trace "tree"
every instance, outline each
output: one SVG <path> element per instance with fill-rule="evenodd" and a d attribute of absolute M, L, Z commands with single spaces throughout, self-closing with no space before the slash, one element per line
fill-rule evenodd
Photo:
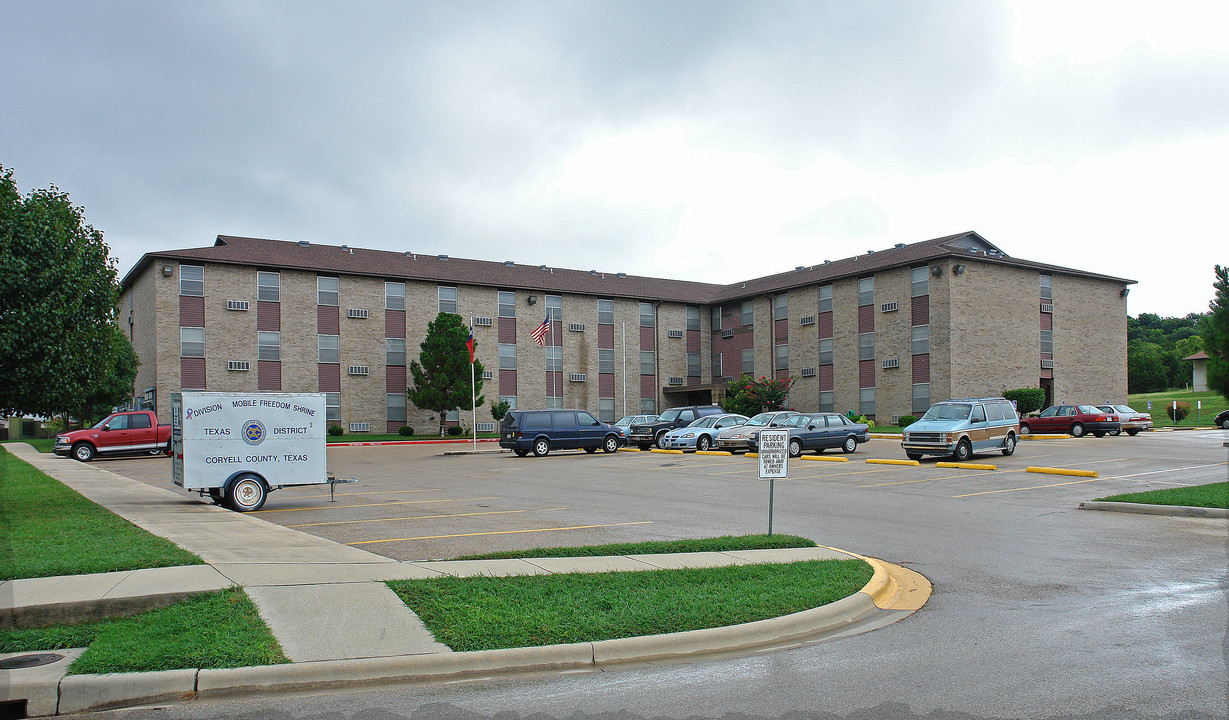
<path fill-rule="evenodd" d="M 84 222 L 84 209 L 73 206 L 67 194 L 54 187 L 20 196 L 11 171 L 0 166 L 0 379 L 0 412 L 50 416 L 82 411 L 82 400 L 92 396 L 111 363 L 111 339 L 116 329 L 117 271 L 101 232 Z"/>
<path fill-rule="evenodd" d="M 467 343 L 470 333 L 458 314 L 441 312 L 433 322 L 429 323 L 426 337 L 420 345 L 420 357 L 409 365 L 414 383 L 407 391 L 407 399 L 419 408 L 434 411 L 439 415 L 440 433 L 444 432 L 446 411 L 470 406 L 471 390 L 475 395 L 481 392 L 483 367 L 476 359 L 471 373 Z M 483 396 L 476 396 L 476 406 L 484 403 Z M 476 379 L 471 386 L 471 377 Z"/>
<path fill-rule="evenodd" d="M 757 380 L 745 374 L 727 383 L 725 398 L 721 402 L 721 408 L 727 412 L 752 416 L 761 412 L 781 409 L 793 379 L 778 380 L 761 377 Z"/>
<path fill-rule="evenodd" d="M 1207 319 L 1200 324 L 1201 336 L 1204 350 L 1208 353 L 1207 370 L 1207 379 L 1209 388 L 1218 392 L 1224 397 L 1229 398 L 1229 266 L 1216 265 L 1214 271 L 1215 279 L 1213 285 L 1215 292 L 1213 300 L 1209 303 L 1210 313 Z"/>
<path fill-rule="evenodd" d="M 490 406 L 490 414 L 497 424 L 501 422 L 504 417 L 510 409 L 510 403 L 505 400 L 500 400 Z"/>
<path fill-rule="evenodd" d="M 1128 392 L 1134 394 L 1163 391 L 1169 387 L 1166 374 L 1161 346 L 1154 343 L 1141 341 L 1131 341 L 1128 345 Z"/>
<path fill-rule="evenodd" d="M 1023 388 L 1019 389 L 1007 390 L 1003 392 L 1003 397 L 1008 400 L 1015 400 L 1017 413 L 1022 416 L 1034 411 L 1042 409 L 1045 399 L 1045 390 L 1042 388 Z"/>
<path fill-rule="evenodd" d="M 113 328 L 109 347 L 108 362 L 103 375 L 96 380 L 86 397 L 82 398 L 81 408 L 77 414 L 84 427 L 90 425 L 110 412 L 112 408 L 125 402 L 131 397 L 134 382 L 140 362 L 130 342 L 121 330 Z"/>

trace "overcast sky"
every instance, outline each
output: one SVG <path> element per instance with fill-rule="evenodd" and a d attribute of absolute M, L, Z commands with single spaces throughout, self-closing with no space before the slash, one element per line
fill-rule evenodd
<path fill-rule="evenodd" d="M 105 235 L 122 274 L 148 251 L 211 245 L 219 233 L 296 240 L 726 283 L 968 230 L 976 231 L 1010 255 L 1136 280 L 1127 311 L 1177 315 L 1208 310 L 1215 263 L 1229 264 L 1225 216 L 1229 199 L 1229 2 L 1155 1 L 705 2 L 71 2 L 0 0 L 0 164 L 13 169 L 21 192 L 56 184 Z"/>

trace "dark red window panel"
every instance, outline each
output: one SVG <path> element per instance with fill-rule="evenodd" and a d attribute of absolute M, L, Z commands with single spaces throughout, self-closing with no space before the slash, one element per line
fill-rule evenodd
<path fill-rule="evenodd" d="M 498 318 L 498 343 L 515 344 L 517 336 L 516 329 L 516 318 Z"/>
<path fill-rule="evenodd" d="M 601 373 L 599 376 L 599 398 L 613 398 L 615 387 L 614 374 L 610 373 Z"/>
<path fill-rule="evenodd" d="M 860 388 L 871 388 L 875 386 L 875 378 L 876 360 L 864 360 L 859 362 L 859 372 Z"/>
<path fill-rule="evenodd" d="M 598 349 L 614 349 L 614 325 L 598 324 Z"/>
<path fill-rule="evenodd" d="M 1052 321 L 1053 315 L 1049 313 L 1042 313 L 1040 316 L 1040 330 L 1052 330 Z"/>
<path fill-rule="evenodd" d="M 339 335 L 339 308 L 336 306 L 318 306 L 318 334 L 327 335 Z"/>
<path fill-rule="evenodd" d="M 656 398 L 656 375 L 640 375 L 640 394 L 642 398 Z"/>
<path fill-rule="evenodd" d="M 928 354 L 912 355 L 912 383 L 926 383 L 930 382 L 930 358 Z"/>
<path fill-rule="evenodd" d="M 190 297 L 180 296 L 180 327 L 203 327 L 205 323 L 204 302 L 204 297 Z"/>
<path fill-rule="evenodd" d="M 258 391 L 281 392 L 281 363 L 277 361 L 257 361 Z"/>
<path fill-rule="evenodd" d="M 686 331 L 686 351 L 689 353 L 699 353 L 701 345 L 700 342 L 700 331 L 696 330 Z"/>
<path fill-rule="evenodd" d="M 407 388 L 407 375 L 405 366 L 390 366 L 386 368 L 386 393 L 404 393 Z"/>
<path fill-rule="evenodd" d="M 655 328 L 640 327 L 640 346 L 641 350 L 655 350 Z"/>
<path fill-rule="evenodd" d="M 181 385 L 182 389 L 202 390 L 206 388 L 205 358 L 181 358 Z"/>
<path fill-rule="evenodd" d="M 281 330 L 280 315 L 280 303 L 257 301 L 257 331 L 271 331 L 275 332 Z"/>
<path fill-rule="evenodd" d="M 340 392 L 340 365 L 329 363 L 327 364 L 318 364 L 318 370 L 319 392 Z"/>
<path fill-rule="evenodd" d="M 911 325 L 925 325 L 929 324 L 929 295 L 923 295 L 912 298 L 912 316 Z"/>
<path fill-rule="evenodd" d="M 499 395 L 506 396 L 512 396 L 517 394 L 517 370 L 510 370 L 502 369 L 498 371 L 499 386 L 498 391 Z"/>
<path fill-rule="evenodd" d="M 385 310 L 385 337 L 390 338 L 406 338 L 406 314 L 404 310 Z"/>
<path fill-rule="evenodd" d="M 788 341 L 788 319 L 780 319 L 774 321 L 774 335 L 778 345 Z"/>
<path fill-rule="evenodd" d="M 858 333 L 864 333 L 873 332 L 875 328 L 874 319 L 874 305 L 866 305 L 864 306 L 859 306 L 858 313 Z"/>
<path fill-rule="evenodd" d="M 818 337 L 822 339 L 834 337 L 833 330 L 833 315 L 831 311 L 819 313 L 817 316 L 817 321 Z"/>
<path fill-rule="evenodd" d="M 818 368 L 819 391 L 834 391 L 834 370 L 832 365 L 823 365 Z"/>

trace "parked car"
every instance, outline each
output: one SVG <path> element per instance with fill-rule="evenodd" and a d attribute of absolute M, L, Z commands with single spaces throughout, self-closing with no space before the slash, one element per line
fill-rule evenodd
<path fill-rule="evenodd" d="M 54 454 L 88 462 L 96 455 L 171 454 L 171 424 L 159 425 L 153 411 L 114 412 L 90 428 L 58 434 L 53 447 Z"/>
<path fill-rule="evenodd" d="M 745 425 L 735 426 L 720 432 L 717 436 L 717 448 L 734 452 L 745 451 L 749 450 L 749 441 L 753 433 L 760 429 L 771 427 L 777 427 L 787 418 L 799 414 L 794 411 L 770 411 L 755 415 Z"/>
<path fill-rule="evenodd" d="M 1121 430 L 1126 432 L 1132 437 L 1142 430 L 1150 430 L 1154 425 L 1150 414 L 1137 411 L 1126 405 L 1104 405 L 1098 406 L 1099 410 L 1115 415 L 1120 425 Z M 1117 435 L 1119 432 L 1110 432 L 1109 435 Z"/>
<path fill-rule="evenodd" d="M 838 413 L 796 414 L 783 420 L 777 427 L 789 431 L 788 449 L 790 457 L 797 457 L 807 450 L 813 450 L 820 453 L 829 448 L 839 448 L 846 453 L 855 453 L 858 444 L 868 442 L 870 437 L 868 424 L 854 422 L 845 416 Z M 758 451 L 758 440 L 761 429 L 756 429 L 748 441 L 749 451 Z"/>
<path fill-rule="evenodd" d="M 1121 428 L 1116 416 L 1106 413 L 1095 406 L 1065 404 L 1052 406 L 1043 410 L 1038 416 L 1025 418 L 1020 421 L 1020 430 L 1022 434 L 1041 432 L 1055 432 L 1068 433 L 1075 437 L 1080 437 L 1090 432 L 1096 437 L 1102 437 Z"/>
<path fill-rule="evenodd" d="M 1229 430 L 1229 409 L 1220 412 L 1215 418 L 1214 422 L 1215 426 L 1228 430 Z"/>
<path fill-rule="evenodd" d="M 625 445 L 626 444 L 632 424 L 642 424 L 654 421 L 657 415 L 625 415 L 613 424 L 619 431 Z"/>
<path fill-rule="evenodd" d="M 654 446 L 662 448 L 661 442 L 667 432 L 673 429 L 684 427 L 701 417 L 712 415 L 724 414 L 723 410 L 715 405 L 699 405 L 673 408 L 668 409 L 649 422 L 633 424 L 627 440 L 628 444 L 636 444 L 642 451 Z"/>
<path fill-rule="evenodd" d="M 1012 455 L 1023 428 L 1010 401 L 1001 398 L 974 398 L 945 401 L 933 404 L 921 418 L 903 429 L 901 446 L 910 460 L 919 460 L 926 455 L 949 455 L 959 462 L 967 460 L 974 452 L 1001 451 L 1004 456 Z"/>
<path fill-rule="evenodd" d="M 696 450 L 706 451 L 715 445 L 715 436 L 722 430 L 747 423 L 748 417 L 738 414 L 706 415 L 687 426 L 668 431 L 662 439 L 661 445 L 662 449 Z"/>
<path fill-rule="evenodd" d="M 499 447 L 510 449 L 519 457 L 524 457 L 531 452 L 538 457 L 546 456 L 552 449 L 569 449 L 582 448 L 590 454 L 600 448 L 607 453 L 614 453 L 622 443 L 618 430 L 612 425 L 601 422 L 586 410 L 572 410 L 553 409 L 549 410 L 517 410 L 508 412 L 501 421 Z"/>

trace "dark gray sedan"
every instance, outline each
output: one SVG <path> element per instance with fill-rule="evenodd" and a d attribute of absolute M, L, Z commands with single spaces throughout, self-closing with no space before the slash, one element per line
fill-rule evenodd
<path fill-rule="evenodd" d="M 858 444 L 870 441 L 869 426 L 864 423 L 855 423 L 843 415 L 836 413 L 797 414 L 784 420 L 778 424 L 779 429 L 787 429 L 789 433 L 789 453 L 791 457 L 799 457 L 803 451 L 812 450 L 822 453 L 827 448 L 839 448 L 846 453 L 855 453 Z M 758 430 L 749 439 L 749 449 L 754 452 L 758 447 Z"/>

